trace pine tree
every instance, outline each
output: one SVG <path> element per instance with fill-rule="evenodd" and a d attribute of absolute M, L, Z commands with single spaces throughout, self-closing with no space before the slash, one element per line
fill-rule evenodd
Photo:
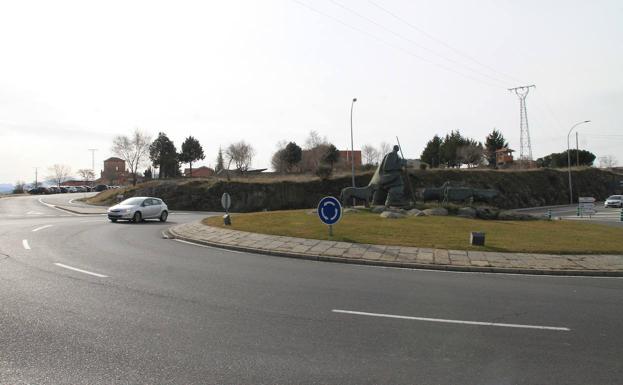
<path fill-rule="evenodd" d="M 287 167 L 289 173 L 293 168 L 295 166 L 301 162 L 302 158 L 302 148 L 294 142 L 289 142 L 284 149 L 283 155 L 285 163 Z"/>
<path fill-rule="evenodd" d="M 185 139 L 182 145 L 181 149 L 181 153 L 179 155 L 179 160 L 183 163 L 189 163 L 190 171 L 190 175 L 192 178 L 192 162 L 205 159 L 205 156 L 201 145 L 198 140 L 191 136 L 190 136 Z"/>
<path fill-rule="evenodd" d="M 152 162 L 153 166 L 159 168 L 159 178 L 174 177 L 180 175 L 177 150 L 173 142 L 169 139 L 165 133 L 160 132 L 157 138 L 152 143 L 149 148 L 149 155 Z"/>
<path fill-rule="evenodd" d="M 422 161 L 429 164 L 431 168 L 438 167 L 443 161 L 441 154 L 441 147 L 444 141 L 436 134 L 427 144 L 420 157 Z"/>
<path fill-rule="evenodd" d="M 215 169 L 215 173 L 217 174 L 224 169 L 224 159 L 222 149 L 220 146 L 219 149 L 217 157 Z"/>
<path fill-rule="evenodd" d="M 506 142 L 501 132 L 494 128 L 493 132 L 486 137 L 485 148 L 485 152 L 490 168 L 497 168 L 496 155 L 496 151 L 500 149 L 508 146 L 508 142 Z"/>

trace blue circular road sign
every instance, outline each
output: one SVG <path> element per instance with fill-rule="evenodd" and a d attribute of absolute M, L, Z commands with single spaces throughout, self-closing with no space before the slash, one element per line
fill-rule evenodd
<path fill-rule="evenodd" d="M 317 212 L 320 219 L 323 223 L 328 225 L 332 225 L 336 223 L 341 219 L 342 213 L 342 207 L 339 200 L 331 195 L 326 197 L 322 198 L 318 205 Z"/>

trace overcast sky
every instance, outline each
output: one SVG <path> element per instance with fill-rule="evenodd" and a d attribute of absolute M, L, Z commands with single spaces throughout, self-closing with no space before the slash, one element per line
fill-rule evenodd
<path fill-rule="evenodd" d="M 74 170 L 91 167 L 91 148 L 96 148 L 96 171 L 109 155 L 112 138 L 139 128 L 155 137 L 162 130 L 179 146 L 185 137 L 193 134 L 202 144 L 207 158 L 199 164 L 214 165 L 218 148 L 242 139 L 252 143 L 257 152 L 253 167 L 268 167 L 277 142 L 288 139 L 302 144 L 310 130 L 317 130 L 342 150 L 350 146 L 349 119 L 351 98 L 358 97 L 354 110 L 355 147 L 393 141 L 399 135 L 406 157 L 417 158 L 433 134 L 444 135 L 454 129 L 481 142 L 494 127 L 500 129 L 513 148 L 519 150 L 519 101 L 506 88 L 536 83 L 527 100 L 533 154 L 535 158 L 565 150 L 568 129 L 578 121 L 589 119 L 594 122 L 580 127 L 580 146 L 599 156 L 614 155 L 623 164 L 623 1 L 393 0 L 362 0 L 170 1 L 97 1 L 0 1 L 0 182 L 31 181 L 37 166 L 42 176 L 53 163 L 67 164 Z"/>

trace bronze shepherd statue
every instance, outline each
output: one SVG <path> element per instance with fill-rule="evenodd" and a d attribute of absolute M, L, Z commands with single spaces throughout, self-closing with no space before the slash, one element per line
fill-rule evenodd
<path fill-rule="evenodd" d="M 374 205 L 397 206 L 404 206 L 408 204 L 407 200 L 404 193 L 405 182 L 403 179 L 403 168 L 406 167 L 406 160 L 400 157 L 398 153 L 400 149 L 396 144 L 391 152 L 385 155 L 382 161 L 377 168 L 368 186 L 359 188 L 355 187 L 349 187 L 342 189 L 340 196 L 341 201 L 344 206 L 350 206 L 353 202 L 353 198 L 364 200 L 367 208 L 371 199 Z"/>

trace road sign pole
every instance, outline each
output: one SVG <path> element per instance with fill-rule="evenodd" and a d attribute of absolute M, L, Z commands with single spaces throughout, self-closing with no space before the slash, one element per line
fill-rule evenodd
<path fill-rule="evenodd" d="M 333 225 L 337 223 L 341 219 L 342 213 L 342 208 L 340 202 L 336 197 L 328 196 L 321 199 L 318 205 L 317 211 L 320 221 L 328 226 L 329 237 L 333 237 Z"/>

